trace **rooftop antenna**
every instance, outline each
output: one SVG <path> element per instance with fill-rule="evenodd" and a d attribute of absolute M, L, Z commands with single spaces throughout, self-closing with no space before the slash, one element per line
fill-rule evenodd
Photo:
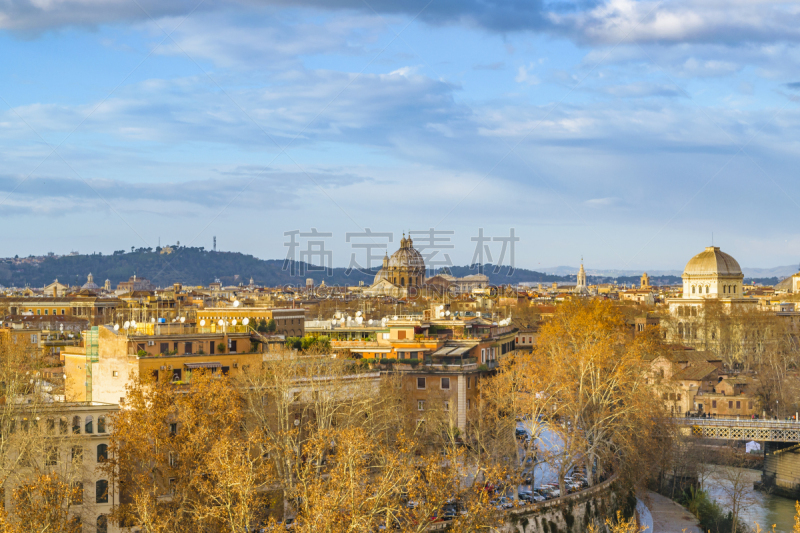
<path fill-rule="evenodd" d="M 216 251 L 217 249 L 216 242 L 216 236 L 214 236 L 213 239 L 213 251 L 217 252 Z"/>

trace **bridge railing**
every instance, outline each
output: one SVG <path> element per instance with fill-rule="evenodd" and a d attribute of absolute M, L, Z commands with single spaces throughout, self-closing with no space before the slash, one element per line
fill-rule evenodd
<path fill-rule="evenodd" d="M 709 418 L 675 417 L 670 419 L 673 423 L 681 425 L 700 426 L 733 427 L 746 427 L 761 428 L 784 429 L 800 429 L 800 422 L 795 421 L 755 419 L 717 418 Z"/>

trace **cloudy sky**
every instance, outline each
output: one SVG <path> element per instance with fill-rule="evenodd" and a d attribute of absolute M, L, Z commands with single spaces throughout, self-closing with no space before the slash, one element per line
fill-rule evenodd
<path fill-rule="evenodd" d="M 210 248 L 216 235 L 219 249 L 243 251 L 264 258 L 285 258 L 289 232 L 323 232 L 335 266 L 347 266 L 360 231 L 393 232 L 392 250 L 403 232 L 435 229 L 455 265 L 475 260 L 478 232 L 489 238 L 482 251 L 497 261 L 504 238 L 515 232 L 515 266 L 537 269 L 585 260 L 591 268 L 677 269 L 712 240 L 750 268 L 799 262 L 800 150 L 800 4 L 765 0 L 605 0 L 238 0 L 7 0 L 0 4 L 0 221 L 5 227 L 0 256 L 113 250 L 172 243 Z M 303 251 L 314 239 L 296 237 Z"/>

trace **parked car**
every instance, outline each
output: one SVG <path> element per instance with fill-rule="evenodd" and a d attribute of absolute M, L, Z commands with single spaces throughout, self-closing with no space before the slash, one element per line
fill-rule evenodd
<path fill-rule="evenodd" d="M 493 505 L 499 510 L 512 508 L 514 505 L 513 501 L 506 497 L 504 496 L 490 502 Z"/>

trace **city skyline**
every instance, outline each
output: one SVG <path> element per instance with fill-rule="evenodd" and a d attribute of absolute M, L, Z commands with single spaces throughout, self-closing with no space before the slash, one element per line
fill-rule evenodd
<path fill-rule="evenodd" d="M 331 8 L 317 1 L 252 4 L 153 2 L 110 4 L 65 1 L 54 5 L 20 1 L 0 9 L 0 40 L 7 52 L 0 93 L 0 135 L 6 146 L 0 178 L 0 213 L 7 229 L 0 250 L 6 256 L 78 250 L 108 253 L 123 246 L 155 247 L 158 240 L 208 248 L 215 234 L 223 248 L 274 260 L 285 257 L 285 231 L 318 229 L 339 235 L 334 249 L 347 263 L 345 232 L 438 228 L 457 231 L 453 263 L 469 264 L 474 249 L 469 237 L 482 226 L 492 236 L 518 232 L 517 264 L 534 270 L 575 264 L 582 254 L 594 268 L 674 270 L 712 241 L 750 268 L 796 264 L 800 241 L 790 228 L 800 200 L 800 184 L 793 177 L 800 83 L 796 74 L 799 13 L 779 2 L 718 4 L 687 1 L 668 4 L 622 0 L 603 2 L 485 4 L 476 2 L 342 2 Z"/>

